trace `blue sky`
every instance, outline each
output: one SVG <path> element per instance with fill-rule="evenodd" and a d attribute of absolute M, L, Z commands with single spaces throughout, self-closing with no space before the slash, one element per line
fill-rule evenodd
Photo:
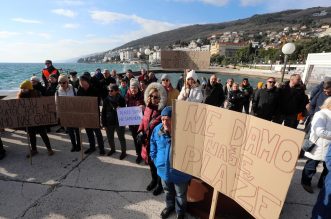
<path fill-rule="evenodd" d="M 114 48 L 132 40 L 171 29 L 193 24 L 216 23 L 249 17 L 255 14 L 260 14 L 290 9 L 298 9 L 319 6 L 331 6 L 330 0 L 279 0 L 275 1 L 261 0 L 93 0 L 33 0 L 27 1 L 15 0 L 1 2 L 0 15 L 0 62 L 42 62 L 46 59 L 59 60 L 64 60 Z"/>

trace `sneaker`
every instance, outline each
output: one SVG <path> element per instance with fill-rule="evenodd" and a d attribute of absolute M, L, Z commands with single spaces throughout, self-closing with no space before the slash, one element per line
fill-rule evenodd
<path fill-rule="evenodd" d="M 106 154 L 105 151 L 106 150 L 100 150 L 99 152 L 99 156 L 100 155 L 102 156 Z"/>
<path fill-rule="evenodd" d="M 108 156 L 112 156 L 115 152 L 116 154 L 116 150 L 110 150 L 107 155 Z"/>
<path fill-rule="evenodd" d="M 54 155 L 54 151 L 52 149 L 48 149 L 48 156 L 50 156 Z"/>
<path fill-rule="evenodd" d="M 139 155 L 136 159 L 136 163 L 139 164 L 141 163 L 142 159 L 141 155 L 140 157 Z"/>
<path fill-rule="evenodd" d="M 93 153 L 96 149 L 94 148 L 90 148 L 86 150 L 85 149 L 84 154 L 89 154 Z"/>
<path fill-rule="evenodd" d="M 302 186 L 306 192 L 307 191 L 309 193 L 314 193 L 313 188 L 309 185 L 302 184 Z"/>
<path fill-rule="evenodd" d="M 36 150 L 31 150 L 31 152 L 25 156 L 27 157 L 25 158 L 30 158 L 31 155 L 32 157 L 38 154 L 38 151 Z"/>
<path fill-rule="evenodd" d="M 163 193 L 163 187 L 160 185 L 159 184 L 153 192 L 153 195 L 156 196 L 161 195 L 159 194 Z"/>
<path fill-rule="evenodd" d="M 162 219 L 165 219 L 169 217 L 170 215 L 174 210 L 174 208 L 169 208 L 167 207 L 163 209 L 160 215 Z"/>
<path fill-rule="evenodd" d="M 156 181 L 152 180 L 148 186 L 147 186 L 146 190 L 149 191 L 150 191 L 155 188 L 156 184 L 157 185 Z"/>
<path fill-rule="evenodd" d="M 124 152 L 122 152 L 119 158 L 121 160 L 122 160 L 128 155 Z"/>

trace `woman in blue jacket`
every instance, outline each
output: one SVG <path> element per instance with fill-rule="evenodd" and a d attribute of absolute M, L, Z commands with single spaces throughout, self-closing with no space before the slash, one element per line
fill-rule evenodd
<path fill-rule="evenodd" d="M 162 110 L 161 115 L 161 119 L 162 123 L 156 126 L 153 131 L 150 142 L 150 156 L 154 163 L 157 169 L 157 173 L 160 177 L 162 181 L 162 185 L 166 195 L 166 207 L 161 213 L 161 218 L 167 218 L 175 209 L 177 214 L 177 219 L 184 218 L 186 210 L 187 203 L 186 196 L 188 186 L 191 176 L 174 169 L 170 167 L 171 141 L 171 118 L 172 108 L 168 106 Z"/>

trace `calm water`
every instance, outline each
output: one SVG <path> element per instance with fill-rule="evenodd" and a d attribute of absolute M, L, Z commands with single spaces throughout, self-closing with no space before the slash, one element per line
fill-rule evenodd
<path fill-rule="evenodd" d="M 30 78 L 34 74 L 41 78 L 41 71 L 44 67 L 44 63 L 0 63 L 0 90 L 3 91 L 18 90 L 19 85 L 22 81 Z M 84 71 L 94 72 L 96 68 L 106 69 L 116 69 L 118 73 L 124 72 L 128 69 L 132 69 L 134 71 L 138 71 L 141 67 L 141 65 L 109 64 L 94 64 L 72 63 L 54 63 L 54 66 L 59 69 L 63 69 L 65 71 L 74 70 L 78 72 L 78 75 L 81 75 Z M 236 82 L 241 82 L 243 77 L 244 76 L 238 75 L 234 75 L 218 74 L 218 78 L 221 78 L 223 85 L 229 77 L 233 77 Z M 175 87 L 178 79 L 180 77 L 180 73 L 174 73 L 169 75 L 172 83 Z M 255 87 L 258 81 L 264 81 L 265 79 L 254 77 L 249 77 L 250 83 Z M 200 73 L 198 75 L 201 82 L 201 77 L 209 78 L 210 74 Z M 160 79 L 162 74 L 156 74 L 156 77 Z"/>

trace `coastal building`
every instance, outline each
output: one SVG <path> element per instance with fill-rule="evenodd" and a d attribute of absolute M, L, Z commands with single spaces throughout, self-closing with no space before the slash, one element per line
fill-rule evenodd
<path fill-rule="evenodd" d="M 233 57 L 239 49 L 244 47 L 248 45 L 244 43 L 222 42 L 218 41 L 218 42 L 211 43 L 210 50 L 211 55 L 215 55 L 218 54 L 222 56 L 229 57 Z"/>

